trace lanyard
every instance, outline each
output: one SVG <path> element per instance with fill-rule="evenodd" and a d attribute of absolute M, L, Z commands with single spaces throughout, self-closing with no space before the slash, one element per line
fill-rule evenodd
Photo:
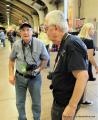
<path fill-rule="evenodd" d="M 28 65 L 27 59 L 26 61 L 25 51 L 25 47 L 27 44 L 23 42 L 23 39 L 22 41 L 22 48 L 24 59 L 24 60 Z M 36 64 L 37 64 L 37 63 L 33 56 L 32 57 L 33 47 L 33 38 L 31 41 L 31 46 L 29 43 L 29 46 L 32 58 Z"/>

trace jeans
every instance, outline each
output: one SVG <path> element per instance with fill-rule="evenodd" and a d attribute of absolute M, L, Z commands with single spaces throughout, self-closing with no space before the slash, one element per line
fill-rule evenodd
<path fill-rule="evenodd" d="M 22 76 L 17 73 L 16 74 L 16 82 L 15 86 L 16 92 L 16 104 L 19 115 L 18 120 L 27 120 L 25 110 L 25 105 L 26 97 L 27 87 L 29 91 L 31 96 L 32 102 L 32 108 L 33 116 L 34 120 L 40 120 L 41 108 L 41 76 L 40 74 L 35 77 L 37 78 L 29 79 Z"/>
<path fill-rule="evenodd" d="M 3 45 L 4 48 L 5 46 L 5 40 L 3 39 L 1 39 L 1 41 Z"/>
<path fill-rule="evenodd" d="M 62 114 L 66 106 L 62 107 L 59 105 L 54 101 L 52 106 L 51 115 L 51 120 L 62 120 Z M 77 114 L 78 109 L 79 111 L 80 106 L 79 105 L 76 111 Z M 75 117 L 74 116 L 74 118 L 75 118 Z"/>

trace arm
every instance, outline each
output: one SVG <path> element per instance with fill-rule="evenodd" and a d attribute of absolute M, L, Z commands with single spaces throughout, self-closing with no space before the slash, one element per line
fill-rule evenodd
<path fill-rule="evenodd" d="M 97 64 L 93 55 L 94 51 L 94 49 L 88 49 L 87 51 L 88 55 L 88 59 L 95 68 L 96 69 L 96 73 L 98 73 L 98 68 Z"/>
<path fill-rule="evenodd" d="M 79 70 L 75 71 L 72 72 L 74 76 L 76 79 L 76 83 L 74 89 L 73 94 L 70 100 L 69 105 L 74 107 L 78 107 L 77 106 L 82 96 L 87 83 L 88 77 L 88 72 L 85 70 L 77 71 Z"/>
<path fill-rule="evenodd" d="M 9 81 L 13 86 L 15 83 L 14 70 L 14 67 L 15 61 L 9 60 Z"/>
<path fill-rule="evenodd" d="M 64 119 L 63 115 L 64 116 L 68 117 L 67 116 L 69 117 L 70 115 L 70 120 L 73 120 L 73 118 L 75 114 L 77 107 L 78 104 L 82 96 L 85 89 L 88 78 L 88 72 L 85 70 L 77 70 L 72 72 L 75 78 L 76 78 L 76 82 L 73 93 L 68 105 L 67 106 L 64 111 L 62 116 L 62 120 L 64 120 Z M 66 118 L 65 120 L 67 120 Z"/>
<path fill-rule="evenodd" d="M 38 68 L 39 71 L 44 70 L 42 69 L 46 68 L 48 60 L 42 60 Z"/>
<path fill-rule="evenodd" d="M 45 68 L 46 68 L 48 60 L 49 60 L 49 55 L 44 44 L 42 44 L 41 52 L 40 57 L 41 62 L 38 68 L 39 70 L 40 71 Z"/>

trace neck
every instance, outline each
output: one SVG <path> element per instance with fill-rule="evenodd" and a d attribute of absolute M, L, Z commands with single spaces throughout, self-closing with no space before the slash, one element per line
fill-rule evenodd
<path fill-rule="evenodd" d="M 58 38 L 59 40 L 57 45 L 60 46 L 62 40 L 65 34 L 63 31 L 62 34 L 61 32 Z"/>

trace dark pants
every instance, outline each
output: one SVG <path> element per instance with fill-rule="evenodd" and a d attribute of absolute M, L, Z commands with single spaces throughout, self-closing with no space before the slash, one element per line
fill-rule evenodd
<path fill-rule="evenodd" d="M 50 45 L 46 45 L 46 48 L 49 55 L 50 57 L 49 46 Z M 50 60 L 49 58 L 47 65 L 47 67 L 50 67 Z"/>
<path fill-rule="evenodd" d="M 12 47 L 14 43 L 15 42 L 10 42 L 11 48 L 12 50 Z"/>
<path fill-rule="evenodd" d="M 1 39 L 1 41 L 3 45 L 4 48 L 5 46 L 5 40 L 3 39 Z"/>
<path fill-rule="evenodd" d="M 88 68 L 89 80 L 92 80 L 93 76 L 92 69 L 92 64 L 89 62 Z"/>
<path fill-rule="evenodd" d="M 62 120 L 62 114 L 66 106 L 62 107 L 59 105 L 54 101 L 52 106 L 51 115 L 51 120 Z M 76 111 L 77 114 L 78 109 L 79 111 L 80 106 L 79 105 Z M 74 116 L 74 118 L 75 118 L 75 117 Z"/>

